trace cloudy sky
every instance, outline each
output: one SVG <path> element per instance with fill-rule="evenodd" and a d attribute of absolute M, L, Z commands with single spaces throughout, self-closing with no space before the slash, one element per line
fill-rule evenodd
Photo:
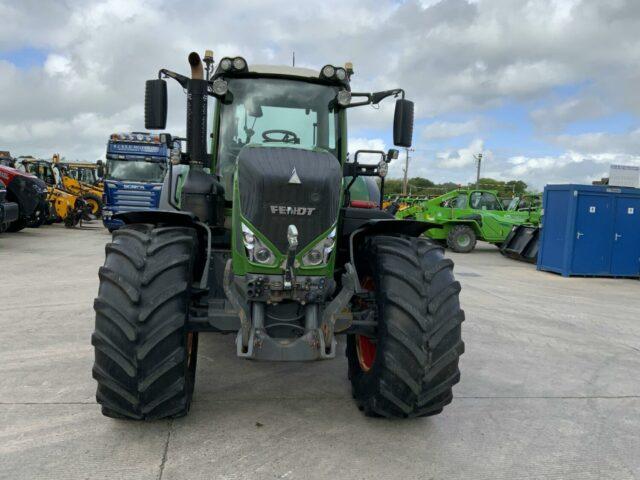
<path fill-rule="evenodd" d="M 610 163 L 640 165 L 640 0 L 477 0 L 367 1 L 327 0 L 295 2 L 265 0 L 215 1 L 110 0 L 12 1 L 0 0 L 0 148 L 13 154 L 49 157 L 54 150 L 71 159 L 93 160 L 103 157 L 108 133 L 143 129 L 143 80 L 154 77 L 160 66 L 187 73 L 186 55 L 192 50 L 214 49 L 216 57 L 241 54 L 251 63 L 290 64 L 292 51 L 296 52 L 297 66 L 317 67 L 353 61 L 356 72 L 353 89 L 361 92 L 402 86 L 416 103 L 416 123 L 410 175 L 464 183 L 475 177 L 473 153 L 484 152 L 484 175 L 504 179 L 519 178 L 538 188 L 550 182 L 588 182 L 607 174 Z M 368 107 L 351 111 L 351 147 L 389 147 L 393 101 L 377 110 Z M 176 86 L 170 88 L 169 132 L 184 135 L 184 96 Z M 401 176 L 401 161 L 392 163 L 392 176 Z"/>

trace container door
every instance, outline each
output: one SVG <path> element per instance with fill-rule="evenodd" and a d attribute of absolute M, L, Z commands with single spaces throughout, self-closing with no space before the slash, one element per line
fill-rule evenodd
<path fill-rule="evenodd" d="M 611 266 L 611 273 L 615 275 L 626 276 L 637 276 L 640 272 L 640 198 L 617 197 L 616 202 L 615 224 L 613 236 L 614 237 Z"/>
<path fill-rule="evenodd" d="M 571 273 L 581 275 L 608 275 L 610 271 L 611 255 L 613 239 L 613 198 L 609 196 L 582 193 L 578 196 L 576 218 L 576 228 L 574 242 L 574 250 Z"/>

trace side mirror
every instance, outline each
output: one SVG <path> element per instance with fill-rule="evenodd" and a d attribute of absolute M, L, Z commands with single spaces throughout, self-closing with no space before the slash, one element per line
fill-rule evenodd
<path fill-rule="evenodd" d="M 99 165 L 97 169 L 97 174 L 98 178 L 103 178 L 104 176 L 104 167 L 103 165 Z"/>
<path fill-rule="evenodd" d="M 411 147 L 412 142 L 414 115 L 414 102 L 404 99 L 398 99 L 395 106 L 393 135 L 394 139 L 394 145 L 407 148 Z"/>
<path fill-rule="evenodd" d="M 393 160 L 397 159 L 399 156 L 399 151 L 396 149 L 389 149 L 386 155 L 385 159 L 386 163 L 390 163 Z"/>
<path fill-rule="evenodd" d="M 167 113 L 167 85 L 165 80 L 160 79 L 146 81 L 145 90 L 145 128 L 152 130 L 164 129 L 166 127 Z"/>

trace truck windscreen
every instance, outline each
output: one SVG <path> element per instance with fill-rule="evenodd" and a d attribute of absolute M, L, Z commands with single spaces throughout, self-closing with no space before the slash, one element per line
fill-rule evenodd
<path fill-rule="evenodd" d="M 106 166 L 106 179 L 125 181 L 160 183 L 164 180 L 165 173 L 167 168 L 165 162 L 156 162 L 140 160 L 124 160 L 108 159 Z"/>

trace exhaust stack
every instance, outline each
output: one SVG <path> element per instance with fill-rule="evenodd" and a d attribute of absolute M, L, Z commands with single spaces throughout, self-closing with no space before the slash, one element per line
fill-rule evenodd
<path fill-rule="evenodd" d="M 196 167 L 201 167 L 204 165 L 206 156 L 206 146 L 207 110 L 208 83 L 204 78 L 204 69 L 198 52 L 191 52 L 187 58 L 191 68 L 191 79 L 188 84 L 187 93 L 187 152 L 190 165 Z"/>
<path fill-rule="evenodd" d="M 204 68 L 200 56 L 195 52 L 191 52 L 187 58 L 191 68 L 191 77 L 187 84 L 187 154 L 189 161 L 189 170 L 184 183 L 181 194 L 181 209 L 192 213 L 201 221 L 210 225 L 218 225 L 224 222 L 224 189 L 214 176 L 203 171 L 207 155 L 207 139 L 206 135 L 207 121 L 208 82 L 204 77 Z"/>
<path fill-rule="evenodd" d="M 196 52 L 191 52 L 188 57 L 188 61 L 191 67 L 191 78 L 200 80 L 204 79 L 204 70 L 199 54 Z"/>

